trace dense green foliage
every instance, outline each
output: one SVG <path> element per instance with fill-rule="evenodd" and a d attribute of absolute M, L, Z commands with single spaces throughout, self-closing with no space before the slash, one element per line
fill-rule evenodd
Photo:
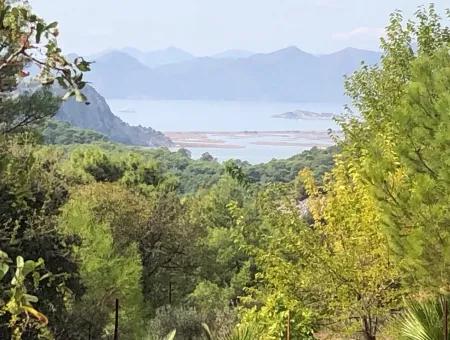
<path fill-rule="evenodd" d="M 66 122 L 62 122 L 55 120 L 51 120 L 45 123 L 44 129 L 42 133 L 44 140 L 45 144 L 56 144 L 60 145 L 79 144 L 90 144 L 96 142 L 107 142 L 109 138 L 95 131 L 77 128 L 73 126 Z"/>
<path fill-rule="evenodd" d="M 63 152 L 67 158 L 70 153 L 74 162 L 84 162 L 76 155 L 99 154 L 108 165 L 104 164 L 104 171 L 113 171 L 113 168 L 123 174 L 127 163 L 133 159 L 153 164 L 155 180 L 159 181 L 158 177 L 171 177 L 179 193 L 186 194 L 192 194 L 201 189 L 209 188 L 219 181 L 220 177 L 226 173 L 226 167 L 216 160 L 192 159 L 190 154 L 181 149 L 176 152 L 172 152 L 165 148 L 149 149 L 129 147 L 118 144 L 104 143 L 99 143 L 95 146 L 89 145 L 82 146 L 74 145 L 69 145 L 63 148 L 55 147 Z M 288 183 L 296 179 L 298 172 L 306 168 L 312 169 L 316 178 L 320 179 L 323 174 L 331 169 L 334 163 L 333 158 L 337 151 L 336 146 L 325 149 L 314 148 L 305 151 L 288 159 L 273 160 L 269 162 L 255 165 L 237 160 L 231 160 L 226 163 L 240 169 L 248 182 L 256 186 L 277 182 Z M 284 176 L 279 176 L 280 172 L 284 172 Z M 138 174 L 134 171 L 134 176 Z"/>
<path fill-rule="evenodd" d="M 450 99 L 449 68 L 450 58 L 449 53 L 450 35 L 449 28 L 442 25 L 433 7 L 417 12 L 418 23 L 401 26 L 401 16 L 394 13 L 388 32 L 389 40 L 382 42 L 386 51 L 380 66 L 362 69 L 346 84 L 355 104 L 363 117 L 362 121 L 350 120 L 343 124 L 347 138 L 344 149 L 347 154 L 358 159 L 354 170 L 370 183 L 367 187 L 378 202 L 393 249 L 401 261 L 401 265 L 408 273 L 409 284 L 422 283 L 426 286 L 445 293 L 449 291 L 449 266 L 445 259 L 449 256 L 450 246 L 448 233 L 450 192 L 449 163 Z M 419 44 L 416 53 L 411 46 L 415 40 Z"/>
<path fill-rule="evenodd" d="M 237 339 L 389 338 L 413 338 L 437 339 L 443 336 L 449 289 L 450 124 L 450 33 L 432 7 L 417 11 L 417 20 L 404 25 L 400 13 L 393 14 L 382 47 L 384 52 L 380 65 L 360 68 L 345 84 L 359 115 L 342 117 L 343 135 L 337 146 L 324 150 L 313 148 L 289 159 L 254 165 L 234 159 L 221 164 L 208 155 L 193 161 L 187 150 L 139 149 L 110 143 L 76 144 L 101 140 L 91 133 L 73 130 L 63 124 L 49 125 L 52 143 L 68 145 L 44 145 L 36 125 L 42 118 L 52 116 L 59 100 L 42 91 L 13 98 L 6 95 L 0 106 L 0 125 L 18 127 L 2 129 L 0 140 L 0 334 L 2 338 L 108 339 L 113 335 L 115 302 L 119 301 L 119 330 L 121 339 Z M 27 120 L 26 104 L 39 119 Z"/>
<path fill-rule="evenodd" d="M 308 150 L 284 160 L 271 160 L 270 162 L 251 166 L 241 165 L 250 181 L 265 183 L 282 182 L 287 183 L 293 181 L 301 170 L 305 168 L 310 168 L 313 172 L 314 176 L 318 179 L 331 169 L 334 163 L 333 157 L 337 152 L 337 147 L 330 147 L 326 149 L 320 149 L 314 146 L 312 149 Z"/>
<path fill-rule="evenodd" d="M 60 100 L 54 96 L 50 91 L 43 89 L 30 94 L 31 93 L 26 93 L 14 98 L 8 98 L 0 101 L 0 134 L 24 131 L 31 127 L 35 127 L 49 117 L 53 116 L 57 110 L 60 104 Z"/>

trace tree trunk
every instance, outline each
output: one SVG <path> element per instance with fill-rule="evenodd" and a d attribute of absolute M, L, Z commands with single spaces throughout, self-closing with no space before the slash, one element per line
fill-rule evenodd
<path fill-rule="evenodd" d="M 365 340 L 376 340 L 376 335 L 374 334 L 374 330 L 372 329 L 372 325 L 371 321 L 366 318 L 363 318 L 363 322 L 364 332 L 363 330 Z"/>

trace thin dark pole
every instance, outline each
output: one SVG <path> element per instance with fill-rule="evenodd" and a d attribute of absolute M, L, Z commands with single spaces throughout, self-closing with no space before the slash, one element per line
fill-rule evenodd
<path fill-rule="evenodd" d="M 92 328 L 91 323 L 89 323 L 89 327 L 88 332 L 89 332 L 88 339 L 91 340 L 91 326 Z"/>
<path fill-rule="evenodd" d="M 169 280 L 169 305 L 173 304 L 172 303 L 172 284 Z"/>
<path fill-rule="evenodd" d="M 119 338 L 119 331 L 118 333 L 119 325 L 119 301 L 117 298 L 115 301 L 115 321 L 114 336 L 114 340 L 118 340 Z"/>
<path fill-rule="evenodd" d="M 445 301 L 444 302 L 444 338 L 445 340 L 449 340 L 448 335 L 448 301 L 447 297 L 444 297 Z"/>
<path fill-rule="evenodd" d="M 287 318 L 287 334 L 286 339 L 289 340 L 290 340 L 290 311 L 288 311 Z"/>

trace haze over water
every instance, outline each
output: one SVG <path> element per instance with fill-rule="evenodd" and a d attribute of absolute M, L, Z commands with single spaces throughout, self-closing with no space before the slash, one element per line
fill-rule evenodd
<path fill-rule="evenodd" d="M 327 129 L 337 130 L 337 125 L 332 119 L 300 120 L 276 118 L 272 115 L 298 110 L 339 114 L 343 111 L 343 105 L 338 103 L 301 103 L 279 102 L 248 102 L 226 101 L 170 100 L 142 100 L 108 99 L 108 103 L 114 113 L 129 124 L 146 126 L 165 132 L 232 132 L 255 131 L 261 132 L 276 131 L 311 131 L 322 132 L 321 137 L 313 140 L 296 135 L 241 135 L 225 134 L 213 136 L 206 134 L 213 142 L 205 146 L 185 147 L 191 151 L 193 158 L 198 158 L 202 153 L 207 152 L 220 160 L 237 158 L 254 163 L 266 162 L 274 158 L 287 158 L 313 146 L 319 146 L 323 147 L 332 143 L 326 136 Z M 217 144 L 226 144 L 225 148 Z"/>

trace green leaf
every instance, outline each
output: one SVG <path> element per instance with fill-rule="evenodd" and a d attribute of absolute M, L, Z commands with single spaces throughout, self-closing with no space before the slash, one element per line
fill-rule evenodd
<path fill-rule="evenodd" d="M 1 263 L 0 266 L 0 280 L 2 280 L 5 275 L 6 275 L 9 270 L 9 266 L 5 263 Z"/>
<path fill-rule="evenodd" d="M 6 261 L 10 260 L 9 259 L 9 258 L 8 254 L 3 251 L 0 250 L 0 259 Z"/>
<path fill-rule="evenodd" d="M 81 57 L 77 57 L 74 61 L 74 63 L 78 69 L 82 72 L 85 72 L 90 71 L 90 64 L 92 63 L 85 60 Z"/>
<path fill-rule="evenodd" d="M 58 22 L 53 22 L 49 24 L 45 27 L 45 30 L 50 30 L 48 29 L 56 28 L 58 26 Z"/>
<path fill-rule="evenodd" d="M 23 271 L 23 275 L 26 276 L 30 273 L 35 270 L 37 265 L 34 261 L 30 260 L 27 260 L 24 264 Z"/>
<path fill-rule="evenodd" d="M 209 327 L 206 323 L 202 323 L 202 327 L 205 332 L 206 336 L 207 336 L 208 340 L 212 340 L 213 338 L 212 333 Z"/>
<path fill-rule="evenodd" d="M 23 18 L 28 19 L 28 17 L 29 11 L 25 8 L 20 8 L 19 10 Z"/>
<path fill-rule="evenodd" d="M 24 294 L 24 298 L 26 299 L 28 303 L 37 303 L 38 301 L 38 297 L 37 297 L 33 295 L 28 294 Z"/>
<path fill-rule="evenodd" d="M 77 83 L 79 89 L 82 89 L 86 86 L 87 82 L 82 81 Z"/>
<path fill-rule="evenodd" d="M 64 101 L 68 99 L 72 96 L 75 95 L 75 91 L 73 90 L 66 92 L 62 98 L 63 102 Z"/>
<path fill-rule="evenodd" d="M 77 88 L 77 90 L 75 90 L 75 98 L 77 102 L 85 102 L 87 99 L 85 95 L 81 93 L 81 90 L 80 92 Z"/>
<path fill-rule="evenodd" d="M 172 330 L 164 339 L 165 340 L 174 340 L 176 335 L 176 330 Z"/>
<path fill-rule="evenodd" d="M 21 268 L 23 268 L 25 263 L 24 264 L 24 260 L 22 256 L 17 256 L 16 261 L 17 268 L 23 269 Z"/>
<path fill-rule="evenodd" d="M 44 33 L 45 28 L 44 24 L 40 22 L 38 22 L 36 28 L 36 43 L 40 43 L 41 38 L 43 31 Z"/>
<path fill-rule="evenodd" d="M 43 275 L 39 278 L 39 281 L 42 281 L 46 279 L 51 277 L 52 275 L 51 273 L 47 273 Z"/>
<path fill-rule="evenodd" d="M 56 79 L 60 87 L 64 88 L 62 89 L 67 89 L 68 86 L 64 78 L 62 77 L 57 77 Z"/>

